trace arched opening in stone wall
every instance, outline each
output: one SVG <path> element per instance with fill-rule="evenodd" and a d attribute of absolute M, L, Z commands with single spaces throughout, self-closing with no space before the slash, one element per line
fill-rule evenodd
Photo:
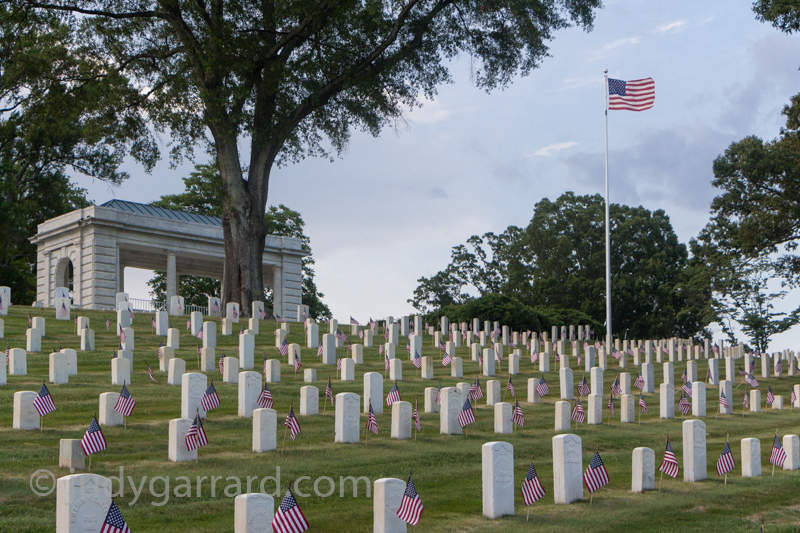
<path fill-rule="evenodd" d="M 74 301 L 73 288 L 73 266 L 71 260 L 66 257 L 62 257 L 57 263 L 55 271 L 55 287 L 64 287 L 68 288 L 70 296 Z"/>

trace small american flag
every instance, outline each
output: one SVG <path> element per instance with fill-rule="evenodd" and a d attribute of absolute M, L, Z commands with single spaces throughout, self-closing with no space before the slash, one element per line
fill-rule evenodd
<path fill-rule="evenodd" d="M 484 396 L 481 386 L 477 377 L 474 382 L 471 386 L 469 390 L 469 395 L 473 401 L 476 401 Z"/>
<path fill-rule="evenodd" d="M 336 362 L 337 370 L 341 370 L 342 365 L 342 361 L 337 352 L 336 357 Z"/>
<path fill-rule="evenodd" d="M 102 527 L 99 533 L 131 533 L 129 528 L 115 503 L 112 501 L 108 512 Z"/>
<path fill-rule="evenodd" d="M 189 331 L 191 330 L 191 322 L 190 318 L 187 318 L 186 325 L 186 330 Z"/>
<path fill-rule="evenodd" d="M 782 373 L 783 362 L 784 361 L 780 360 L 775 364 L 775 374 L 778 374 Z"/>
<path fill-rule="evenodd" d="M 619 360 L 622 356 L 623 355 L 621 351 L 616 348 L 614 348 L 612 352 L 612 356 L 616 359 Z"/>
<path fill-rule="evenodd" d="M 350 317 L 350 325 L 354 325 L 356 326 L 360 325 L 358 321 L 356 320 L 351 316 Z"/>
<path fill-rule="evenodd" d="M 346 335 L 339 330 L 337 328 L 336 334 L 335 332 L 335 337 L 343 341 L 347 340 L 347 335 Z"/>
<path fill-rule="evenodd" d="M 220 405 L 220 401 L 212 381 L 209 386 L 206 390 L 201 397 L 200 402 L 206 412 L 216 408 Z"/>
<path fill-rule="evenodd" d="M 114 408 L 113 409 L 124 416 L 130 416 L 135 406 L 135 402 L 132 398 L 125 384 L 124 384 L 121 392 Z"/>
<path fill-rule="evenodd" d="M 383 343 L 381 343 L 379 349 L 379 355 L 385 354 L 384 353 L 385 349 Z"/>
<path fill-rule="evenodd" d="M 323 355 L 323 346 L 321 343 L 318 347 L 318 349 L 317 353 L 318 357 Z"/>
<path fill-rule="evenodd" d="M 745 393 L 743 396 L 743 403 L 742 401 L 743 406 L 745 409 L 749 408 L 749 405 L 748 394 L 746 390 Z"/>
<path fill-rule="evenodd" d="M 720 407 L 724 408 L 723 413 L 727 412 L 730 407 L 730 405 L 723 391 L 720 392 L 719 403 Z"/>
<path fill-rule="evenodd" d="M 135 319 L 135 313 L 133 309 L 130 309 L 129 314 L 130 312 L 130 317 L 131 321 L 134 321 Z"/>
<path fill-rule="evenodd" d="M 276 314 L 275 316 L 276 318 L 276 323 L 284 323 L 287 321 L 279 316 L 281 315 Z"/>
<path fill-rule="evenodd" d="M 259 319 L 264 320 L 266 317 L 266 313 L 263 309 L 259 309 Z"/>
<path fill-rule="evenodd" d="M 539 357 L 538 351 L 533 351 L 531 354 L 531 363 L 534 364 L 538 361 Z"/>
<path fill-rule="evenodd" d="M 613 418 L 615 417 L 615 411 L 613 399 L 613 394 L 610 394 L 609 400 L 607 406 L 610 412 L 610 417 Z"/>
<path fill-rule="evenodd" d="M 686 383 L 687 381 L 687 372 L 685 368 L 684 370 L 681 377 L 683 382 Z"/>
<path fill-rule="evenodd" d="M 215 298 L 213 305 L 212 306 L 212 313 L 217 313 L 220 311 L 220 307 L 218 302 Z"/>
<path fill-rule="evenodd" d="M 681 387 L 681 391 L 686 394 L 687 397 L 692 398 L 692 388 L 691 381 L 690 381 L 686 383 Z"/>
<path fill-rule="evenodd" d="M 7 343 L 5 351 L 6 363 L 7 367 L 10 363 L 9 364 L 10 359 L 10 348 L 8 343 Z"/>
<path fill-rule="evenodd" d="M 239 315 L 238 310 L 238 304 L 232 306 L 232 314 L 234 319 L 237 319 Z M 180 301 L 178 304 L 178 308 L 180 311 Z"/>
<path fill-rule="evenodd" d="M 746 382 L 752 387 L 758 387 L 759 385 L 757 381 L 752 374 L 751 372 L 745 379 L 745 383 Z"/>
<path fill-rule="evenodd" d="M 43 383 L 36 397 L 33 402 L 33 404 L 40 417 L 42 417 L 56 410 L 49 391 L 45 384 Z"/>
<path fill-rule="evenodd" d="M 659 468 L 659 471 L 664 473 L 671 477 L 676 478 L 679 472 L 679 465 L 670 443 L 668 439 L 667 441 L 663 460 Z"/>
<path fill-rule="evenodd" d="M 735 465 L 733 457 L 728 442 L 726 443 L 716 465 L 716 470 L 718 475 L 723 475 L 733 470 Z"/>
<path fill-rule="evenodd" d="M 451 363 L 452 359 L 449 353 L 445 351 L 444 356 L 442 360 L 442 366 L 447 366 Z"/>
<path fill-rule="evenodd" d="M 690 403 L 685 395 L 685 394 L 682 393 L 681 398 L 678 404 L 678 409 L 686 416 L 689 412 L 691 407 Z"/>
<path fill-rule="evenodd" d="M 415 350 L 414 357 L 412 360 L 412 364 L 418 369 L 421 368 L 421 358 L 420 354 L 416 351 Z"/>
<path fill-rule="evenodd" d="M 549 388 L 547 384 L 543 375 L 542 376 L 536 388 L 536 392 L 539 397 L 542 397 L 549 393 Z"/>
<path fill-rule="evenodd" d="M 276 533 L 301 533 L 309 528 L 309 524 L 301 510 L 296 499 L 290 489 L 289 488 L 283 498 L 279 508 L 272 521 L 272 529 Z"/>
<path fill-rule="evenodd" d="M 208 440 L 200 418 L 199 414 L 198 412 L 185 438 L 185 441 L 188 451 L 192 451 L 208 444 Z"/>
<path fill-rule="evenodd" d="M 146 362 L 148 373 L 151 380 L 151 381 L 156 382 L 155 378 L 154 377 L 153 371 L 149 364 L 149 363 Z"/>
<path fill-rule="evenodd" d="M 390 369 L 390 359 L 388 358 L 388 354 L 386 354 L 385 357 L 385 372 L 388 372 Z"/>
<path fill-rule="evenodd" d="M 201 339 L 205 338 L 204 337 L 203 328 L 199 329 L 196 335 L 196 338 Z"/>
<path fill-rule="evenodd" d="M 578 385 L 577 389 L 579 396 L 587 396 L 591 393 L 590 388 L 586 380 L 585 376 L 584 376 L 581 381 Z"/>
<path fill-rule="evenodd" d="M 416 401 L 414 410 L 412 414 L 412 418 L 414 421 L 417 432 L 421 432 L 421 424 L 420 413 L 418 407 L 418 398 Z"/>
<path fill-rule="evenodd" d="M 62 302 L 62 306 L 59 312 L 62 317 L 66 317 L 67 315 L 67 310 L 64 302 Z"/>
<path fill-rule="evenodd" d="M 396 516 L 405 522 L 415 526 L 419 523 L 422 513 L 424 509 L 414 484 L 411 476 L 409 476 L 405 491 L 399 508 Z"/>
<path fill-rule="evenodd" d="M 524 427 L 525 422 L 524 415 L 518 400 L 516 400 L 516 403 L 512 417 L 512 422 L 521 427 Z"/>
<path fill-rule="evenodd" d="M 296 375 L 302 365 L 299 352 L 295 354 L 294 368 L 294 372 Z"/>
<path fill-rule="evenodd" d="M 531 505 L 543 497 L 546 493 L 541 483 L 535 470 L 533 460 L 532 460 L 524 482 L 522 488 L 523 499 L 526 506 L 530 506 Z"/>
<path fill-rule="evenodd" d="M 110 320 L 104 317 L 106 329 L 107 329 L 107 333 L 110 329 L 110 327 L 111 323 Z"/>
<path fill-rule="evenodd" d="M 82 449 L 85 455 L 88 456 L 100 451 L 105 450 L 107 446 L 103 433 L 96 419 L 94 416 L 89 426 L 80 443 Z"/>
<path fill-rule="evenodd" d="M 120 326 L 120 343 L 123 344 L 126 342 L 126 334 L 124 330 L 125 329 Z"/>
<path fill-rule="evenodd" d="M 163 346 L 164 348 L 163 341 L 160 344 L 159 348 L 157 350 L 157 354 L 159 359 L 161 359 L 163 355 Z M 120 348 L 121 350 L 121 347 Z"/>
<path fill-rule="evenodd" d="M 634 382 L 634 386 L 640 389 L 641 390 L 644 388 L 645 384 L 641 374 L 640 372 Z"/>
<path fill-rule="evenodd" d="M 257 404 L 262 408 L 272 409 L 274 404 L 274 400 L 270 390 L 267 383 L 265 381 L 262 391 L 261 391 L 257 400 Z"/>
<path fill-rule="evenodd" d="M 224 352 L 220 357 L 219 359 L 218 366 L 219 371 L 221 375 L 224 375 Z"/>
<path fill-rule="evenodd" d="M 574 408 L 571 415 L 571 419 L 579 423 L 584 423 L 586 418 L 584 409 L 583 408 L 580 399 L 578 399 Z"/>
<path fill-rule="evenodd" d="M 300 427 L 296 417 L 293 411 L 293 408 L 290 404 L 290 410 L 286 418 L 284 425 L 289 428 L 291 440 L 295 441 L 296 437 L 300 432 Z"/>
<path fill-rule="evenodd" d="M 366 424 L 366 430 L 371 432 L 375 434 L 379 434 L 379 431 L 375 415 L 371 403 L 370 399 L 369 406 L 368 416 Z"/>
<path fill-rule="evenodd" d="M 515 397 L 515 392 L 511 377 L 510 375 L 507 383 L 506 390 L 510 391 L 512 397 Z"/>
<path fill-rule="evenodd" d="M 598 451 L 596 451 L 589 465 L 584 474 L 584 483 L 591 494 L 609 483 L 609 477 Z"/>
<path fill-rule="evenodd" d="M 151 317 L 151 326 L 152 328 L 156 328 L 156 321 L 154 316 L 152 319 Z"/>
<path fill-rule="evenodd" d="M 469 398 L 467 398 L 458 417 L 458 421 L 461 428 L 475 422 L 474 413 Z"/>
<path fill-rule="evenodd" d="M 787 457 L 786 453 L 776 433 L 774 439 L 769 463 L 782 468 L 783 468 L 785 461 Z"/>
<path fill-rule="evenodd" d="M 775 397 L 771 388 L 771 386 L 769 386 L 767 395 L 766 402 L 768 406 L 771 406 L 774 402 Z"/>
<path fill-rule="evenodd" d="M 395 381 L 392 388 L 387 396 L 385 401 L 387 406 L 391 406 L 394 402 L 401 401 L 399 390 L 397 385 L 397 381 Z"/>
<path fill-rule="evenodd" d="M 655 98 L 655 88 L 654 79 L 648 78 L 627 81 L 615 79 L 608 79 L 608 110 L 620 110 L 641 111 L 649 109 L 653 107 Z"/>
<path fill-rule="evenodd" d="M 441 403 L 441 392 L 442 388 L 441 381 L 439 381 L 437 392 L 436 401 L 434 402 L 438 405 L 442 404 Z"/>
<path fill-rule="evenodd" d="M 332 391 L 331 378 L 329 378 L 325 392 L 325 396 L 330 399 L 330 402 L 333 407 L 334 404 L 334 396 Z"/>
<path fill-rule="evenodd" d="M 648 413 L 648 410 L 644 399 L 642 394 L 640 393 L 639 405 L 640 407 L 641 413 Z"/>
<path fill-rule="evenodd" d="M 738 374 L 746 377 L 748 373 L 744 369 L 740 367 Z M 709 368 L 709 373 L 710 371 L 710 366 Z"/>
<path fill-rule="evenodd" d="M 611 391 L 612 395 L 620 396 L 622 392 L 619 377 L 618 375 L 617 377 L 613 383 L 612 382 Z"/>
<path fill-rule="evenodd" d="M 28 318 L 28 324 L 30 328 L 32 325 L 32 316 L 30 312 Z"/>
<path fill-rule="evenodd" d="M 358 331 L 358 335 L 360 339 L 363 339 L 364 335 L 364 334 L 363 330 L 359 329 Z"/>
<path fill-rule="evenodd" d="M 792 388 L 790 400 L 790 402 L 793 406 L 795 404 L 797 400 L 797 396 L 795 392 L 794 388 Z"/>
<path fill-rule="evenodd" d="M 280 354 L 285 357 L 288 353 L 289 347 L 287 340 L 284 338 L 280 345 L 279 350 Z"/>

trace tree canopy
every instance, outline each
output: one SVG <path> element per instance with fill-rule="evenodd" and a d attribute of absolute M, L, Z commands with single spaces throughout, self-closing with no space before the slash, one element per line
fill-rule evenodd
<path fill-rule="evenodd" d="M 490 233 L 468 239 L 467 244 L 453 247 L 450 266 L 430 278 L 421 278 L 411 303 L 422 312 L 443 305 L 465 303 L 475 291 L 481 295 L 499 292 L 514 297 L 533 308 L 570 309 L 580 311 L 598 323 L 605 323 L 605 272 L 604 199 L 599 195 L 579 196 L 569 191 L 553 202 L 546 198 L 536 204 L 531 221 L 525 230 L 512 226 L 500 235 Z M 660 210 L 652 212 L 644 208 L 612 204 L 610 208 L 612 264 L 612 323 L 615 333 L 621 337 L 651 338 L 702 334 L 705 327 L 713 318 L 707 275 L 703 269 L 689 264 L 687 247 L 679 242 L 665 213 Z"/>

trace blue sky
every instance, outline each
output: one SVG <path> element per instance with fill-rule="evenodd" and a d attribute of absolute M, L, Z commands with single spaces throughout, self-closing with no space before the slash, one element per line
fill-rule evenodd
<path fill-rule="evenodd" d="M 471 83 L 468 56 L 449 64 L 455 82 L 441 87 L 435 99 L 408 113 L 406 122 L 385 130 L 378 138 L 355 132 L 346 155 L 332 162 L 312 158 L 273 172 L 270 187 L 270 204 L 283 203 L 302 212 L 315 256 L 318 286 L 336 317 L 361 319 L 411 313 L 410 298 L 420 276 L 430 276 L 448 265 L 451 247 L 464 242 L 470 235 L 528 225 L 535 203 L 545 197 L 552 199 L 569 190 L 584 195 L 604 192 L 603 68 L 615 79 L 655 78 L 656 107 L 644 112 L 610 112 L 609 123 L 611 201 L 666 210 L 680 239 L 685 243 L 705 225 L 713 196 L 711 163 L 730 143 L 750 134 L 773 139 L 783 122 L 779 111 L 800 86 L 800 40 L 755 20 L 750 3 L 724 0 L 654 2 L 630 0 L 609 2 L 598 12 L 594 30 L 588 34 L 574 28 L 559 32 L 540 68 L 505 89 L 486 94 Z M 97 204 L 115 198 L 148 203 L 161 195 L 180 192 L 188 167 L 171 170 L 164 161 L 151 176 L 128 164 L 132 178 L 117 189 L 78 178 Z M 135 297 L 147 298 L 147 272 L 126 269 L 126 289 Z M 800 329 L 775 337 L 771 350 L 800 346 Z"/>

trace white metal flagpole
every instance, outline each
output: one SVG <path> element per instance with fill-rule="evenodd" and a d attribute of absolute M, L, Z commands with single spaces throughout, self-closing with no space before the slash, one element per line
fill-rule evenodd
<path fill-rule="evenodd" d="M 608 70 L 604 69 L 605 108 L 605 247 L 606 269 L 606 326 L 607 330 L 606 339 L 606 347 L 607 353 L 612 353 L 612 332 L 611 309 L 611 280 L 610 257 L 610 226 L 609 203 L 608 151 L 608 104 L 609 97 Z"/>

